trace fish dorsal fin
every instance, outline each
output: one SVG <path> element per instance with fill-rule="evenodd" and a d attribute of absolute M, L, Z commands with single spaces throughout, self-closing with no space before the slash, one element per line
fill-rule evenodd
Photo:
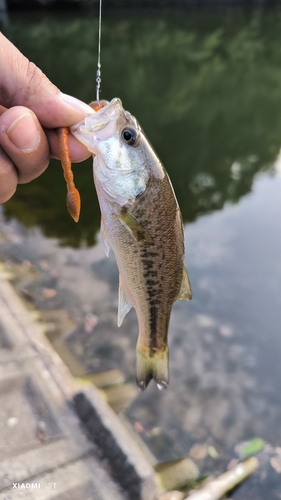
<path fill-rule="evenodd" d="M 101 238 L 104 251 L 107 257 L 109 256 L 110 246 L 108 241 L 107 234 L 105 226 L 103 219 L 102 217 L 101 220 L 101 227 L 100 225 Z"/>
<path fill-rule="evenodd" d="M 183 266 L 183 272 L 181 286 L 179 294 L 177 298 L 177 300 L 191 300 L 192 298 L 192 292 L 190 284 L 188 275 L 185 264 Z"/>
<path fill-rule="evenodd" d="M 121 212 L 117 217 L 120 221 L 132 235 L 137 241 L 144 241 L 148 243 L 151 243 L 151 238 L 148 232 L 141 224 L 138 220 L 137 218 L 124 208 L 123 208 Z"/>
<path fill-rule="evenodd" d="M 132 306 L 122 286 L 121 281 L 119 276 L 119 286 L 118 307 L 118 327 L 120 327 L 126 314 L 129 312 Z"/>

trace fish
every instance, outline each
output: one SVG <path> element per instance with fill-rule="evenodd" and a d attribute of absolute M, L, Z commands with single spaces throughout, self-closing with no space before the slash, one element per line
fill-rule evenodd
<path fill-rule="evenodd" d="M 115 255 L 119 271 L 118 326 L 120 326 L 129 310 L 134 307 L 138 318 L 139 330 L 137 345 L 136 378 L 137 384 L 142 391 L 153 378 L 156 382 L 158 389 L 167 389 L 169 382 L 168 353 L 168 329 L 172 306 L 176 300 L 191 300 L 192 292 L 185 262 L 183 222 L 179 206 L 171 182 L 167 173 L 136 119 L 130 112 L 125 111 L 119 98 L 114 98 L 109 102 L 104 100 L 99 110 L 92 102 L 93 107 L 98 110 L 79 123 L 71 127 L 70 131 L 93 155 L 93 167 L 94 181 L 101 211 L 101 236 L 105 252 L 107 256 L 111 247 Z"/>

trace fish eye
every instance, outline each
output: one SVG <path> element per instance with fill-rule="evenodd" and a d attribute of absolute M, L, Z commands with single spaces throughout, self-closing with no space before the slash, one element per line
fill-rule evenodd
<path fill-rule="evenodd" d="M 137 130 L 133 128 L 129 127 L 127 127 L 122 131 L 121 136 L 124 142 L 129 145 L 133 146 L 136 144 L 138 136 Z"/>

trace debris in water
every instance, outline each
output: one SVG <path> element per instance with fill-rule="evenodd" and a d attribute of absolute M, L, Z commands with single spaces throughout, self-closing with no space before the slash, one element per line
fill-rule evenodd
<path fill-rule="evenodd" d="M 251 457 L 233 467 L 234 468 L 224 473 L 217 478 L 207 483 L 204 487 L 188 496 L 186 500 L 218 500 L 229 491 L 239 484 L 250 475 L 257 469 L 259 463 L 256 457 Z"/>

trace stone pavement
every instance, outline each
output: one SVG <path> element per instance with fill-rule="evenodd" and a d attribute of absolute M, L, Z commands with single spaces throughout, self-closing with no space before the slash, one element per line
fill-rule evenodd
<path fill-rule="evenodd" d="M 67 369 L 44 336 L 43 326 L 33 320 L 30 313 L 25 307 L 2 271 L 0 275 L 0 500 L 16 500 L 25 498 L 37 500 L 123 500 L 127 499 L 142 500 L 154 500 L 158 497 L 153 468 L 126 428 L 114 413 L 100 397 L 94 386 L 82 391 L 77 387 Z"/>

